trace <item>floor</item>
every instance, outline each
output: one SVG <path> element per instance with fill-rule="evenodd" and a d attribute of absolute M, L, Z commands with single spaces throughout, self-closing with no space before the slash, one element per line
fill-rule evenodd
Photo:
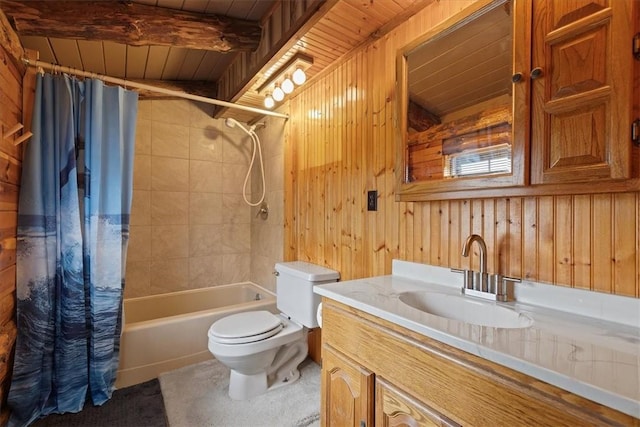
<path fill-rule="evenodd" d="M 59 415 L 53 414 L 36 421 L 32 426 L 37 427 L 162 427 L 168 427 L 163 398 L 158 380 L 156 379 L 147 382 L 115 391 L 111 399 L 101 406 L 97 406 L 87 403 L 82 411 L 78 413 L 70 413 Z"/>

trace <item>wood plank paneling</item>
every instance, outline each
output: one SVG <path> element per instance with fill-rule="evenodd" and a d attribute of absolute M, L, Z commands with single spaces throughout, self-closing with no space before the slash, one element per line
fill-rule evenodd
<path fill-rule="evenodd" d="M 612 228 L 613 224 L 612 205 L 612 195 L 608 194 L 599 194 L 594 196 L 591 204 L 592 216 L 592 227 L 589 234 L 593 242 L 592 263 L 591 273 L 593 278 L 593 289 L 598 291 L 610 293 L 613 292 L 613 248 L 614 244 Z"/>
<path fill-rule="evenodd" d="M 573 253 L 573 276 L 574 286 L 578 288 L 591 289 L 591 263 L 592 253 L 591 255 L 592 244 L 591 233 L 579 233 L 571 236 L 572 249 Z M 587 195 L 574 196 L 573 211 L 573 230 L 591 230 L 591 196 Z"/>
<path fill-rule="evenodd" d="M 462 245 L 468 234 L 479 233 L 487 240 L 489 271 L 566 286 L 640 297 L 640 218 L 640 196 L 636 193 L 522 197 L 404 203 L 395 201 L 394 187 L 395 51 L 471 3 L 470 1 L 434 2 L 383 37 L 359 48 L 329 72 L 317 77 L 291 101 L 291 124 L 287 142 L 286 168 L 288 176 L 285 192 L 286 224 L 294 227 L 286 234 L 285 253 L 288 260 L 303 259 L 339 270 L 343 280 L 390 273 L 393 258 L 450 267 L 479 268 L 476 247 L 469 260 L 460 256 Z M 368 190 L 378 190 L 378 212 L 366 212 L 366 194 Z M 329 121 L 319 120 L 317 112 Z"/>
<path fill-rule="evenodd" d="M 554 280 L 562 284 L 572 284 L 573 260 L 573 256 L 571 248 L 571 239 L 573 230 L 572 223 L 572 200 L 571 196 L 559 196 L 555 198 L 554 219 L 554 255 L 555 271 Z"/>
<path fill-rule="evenodd" d="M 524 199 L 523 208 L 524 212 L 521 243 L 523 248 L 528 248 L 527 252 L 527 256 L 524 256 L 522 262 L 522 277 L 526 279 L 530 279 L 537 273 L 538 253 L 538 235 L 537 206 L 537 199 L 530 197 Z"/>
<path fill-rule="evenodd" d="M 17 212 L 13 211 L 0 211 L 0 270 L 1 270 L 16 264 L 16 244 L 17 222 Z M 1 289 L 6 285 L 2 285 L 0 289 L 1 294 Z"/>
<path fill-rule="evenodd" d="M 84 68 L 84 70 L 100 74 L 105 74 L 106 70 L 105 65 L 105 60 L 102 47 L 102 42 L 98 41 L 78 40 L 78 47 Z M 49 61 L 41 59 L 46 62 L 55 62 L 53 61 Z"/>
<path fill-rule="evenodd" d="M 9 414 L 6 404 L 6 397 L 9 389 L 10 375 L 12 364 L 12 355 L 15 339 L 15 294 L 16 272 L 15 260 L 16 256 L 17 212 L 18 196 L 21 172 L 22 146 L 15 147 L 11 141 L 2 140 L 0 144 L 0 209 L 0 426 L 6 424 Z M 23 121 L 22 112 L 22 75 L 11 60 L 8 60 L 8 54 L 0 44 L 0 64 L 0 106 L 0 121 L 5 129 Z"/>
<path fill-rule="evenodd" d="M 617 294 L 631 296 L 638 296 L 638 285 L 633 281 L 639 277 L 636 269 L 638 264 L 637 259 L 637 247 L 639 223 L 633 223 L 637 220 L 638 200 L 638 194 L 623 193 L 614 195 L 614 211 L 613 224 L 614 234 L 613 247 L 614 269 L 614 293 Z"/>
<path fill-rule="evenodd" d="M 126 46 L 124 45 L 108 41 L 103 42 L 104 55 L 110 59 L 105 62 L 106 71 L 107 75 L 119 78 L 126 78 Z M 67 65 L 58 58 L 60 64 Z"/>

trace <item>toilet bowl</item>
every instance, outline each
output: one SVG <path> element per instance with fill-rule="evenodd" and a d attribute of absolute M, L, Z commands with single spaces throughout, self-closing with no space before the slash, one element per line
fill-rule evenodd
<path fill-rule="evenodd" d="M 235 314 L 224 318 L 212 325 L 208 333 L 209 341 L 208 348 L 217 359 L 231 370 L 230 377 L 229 396 L 235 400 L 245 400 L 298 379 L 300 375 L 297 366 L 307 357 L 307 329 L 282 315 L 275 315 L 266 311 L 256 311 Z"/>
<path fill-rule="evenodd" d="M 316 313 L 320 298 L 313 293 L 313 286 L 336 281 L 339 276 L 337 272 L 323 267 L 303 262 L 276 263 L 277 307 L 283 313 L 275 314 L 265 311 L 254 311 L 234 314 L 223 318 L 213 323 L 208 332 L 208 347 L 213 356 L 230 369 L 229 396 L 235 400 L 245 400 L 281 386 L 295 382 L 299 377 L 298 365 L 304 361 L 308 353 L 307 337 L 309 328 L 317 327 Z"/>

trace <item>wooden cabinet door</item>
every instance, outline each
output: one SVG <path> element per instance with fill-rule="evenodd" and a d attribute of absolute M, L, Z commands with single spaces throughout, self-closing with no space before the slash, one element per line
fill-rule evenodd
<path fill-rule="evenodd" d="M 322 350 L 322 375 L 321 398 L 321 426 L 327 426 L 346 427 L 350 426 L 357 427 L 366 427 L 373 426 L 373 407 L 374 375 L 347 357 L 325 344 Z"/>
<path fill-rule="evenodd" d="M 625 179 L 631 176 L 631 146 L 630 131 L 633 100 L 633 57 L 631 49 L 634 25 L 632 15 L 635 0 L 534 0 L 532 30 L 532 120 L 531 139 L 533 184 L 552 183 L 591 182 L 612 179 Z M 534 78 L 535 68 L 540 68 L 540 77 Z"/>
<path fill-rule="evenodd" d="M 376 395 L 375 415 L 376 419 L 376 427 L 397 427 L 401 426 L 416 427 L 429 427 L 460 426 L 458 424 L 421 402 L 420 402 L 378 377 L 376 381 L 375 391 Z"/>

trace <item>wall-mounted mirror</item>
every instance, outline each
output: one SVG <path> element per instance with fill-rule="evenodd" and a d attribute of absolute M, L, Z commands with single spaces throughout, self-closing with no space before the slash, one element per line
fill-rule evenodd
<path fill-rule="evenodd" d="M 397 61 L 399 90 L 398 103 L 398 200 L 414 200 L 439 198 L 433 194 L 480 188 L 522 185 L 525 179 L 524 160 L 526 138 L 522 137 L 520 127 L 527 123 L 515 123 L 514 110 L 528 90 L 519 90 L 518 77 L 514 72 L 514 1 L 496 0 L 476 3 L 399 51 Z"/>

